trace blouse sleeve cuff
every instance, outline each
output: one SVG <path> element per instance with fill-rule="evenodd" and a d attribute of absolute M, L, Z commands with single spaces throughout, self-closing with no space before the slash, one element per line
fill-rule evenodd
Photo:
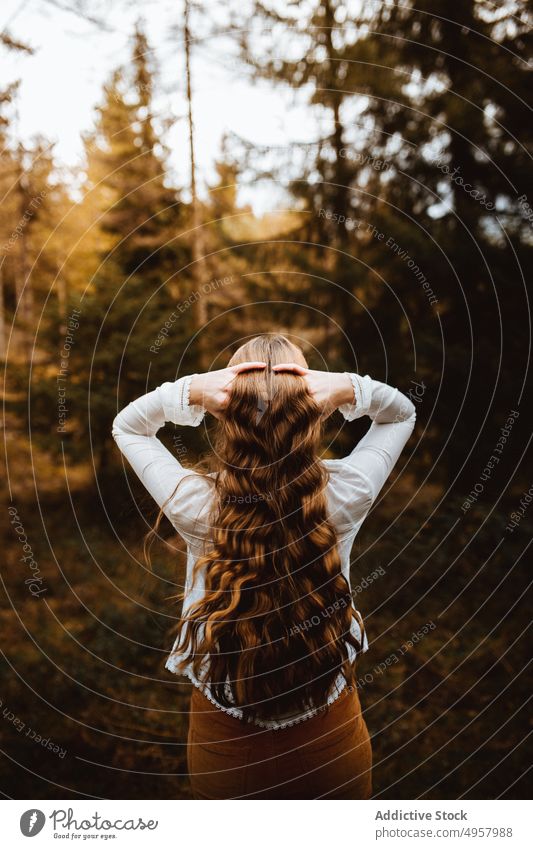
<path fill-rule="evenodd" d="M 348 422 L 368 414 L 370 408 L 372 397 L 372 379 L 368 374 L 363 376 L 356 373 L 347 373 L 351 379 L 354 391 L 354 402 L 340 406 L 339 410 Z"/>
<path fill-rule="evenodd" d="M 198 426 L 203 420 L 205 413 L 205 407 L 198 405 L 190 405 L 189 401 L 190 395 L 190 383 L 195 374 L 185 376 L 174 382 L 168 382 L 164 383 L 159 387 L 165 416 L 165 420 L 180 425 Z"/>

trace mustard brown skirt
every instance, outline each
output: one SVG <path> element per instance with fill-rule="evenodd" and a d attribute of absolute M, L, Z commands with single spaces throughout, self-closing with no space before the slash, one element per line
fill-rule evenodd
<path fill-rule="evenodd" d="M 246 723 L 220 710 L 197 687 L 192 688 L 187 753 L 188 768 L 194 799 L 368 799 L 372 792 L 372 752 L 369 734 L 362 714 L 357 689 L 346 688 L 328 710 L 286 728 L 268 729 Z"/>

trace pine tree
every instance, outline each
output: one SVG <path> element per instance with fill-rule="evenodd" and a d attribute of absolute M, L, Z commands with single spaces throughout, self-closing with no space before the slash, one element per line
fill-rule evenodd
<path fill-rule="evenodd" d="M 180 358 L 190 334 L 190 311 L 176 312 L 176 305 L 186 298 L 189 282 L 180 270 L 189 263 L 189 252 L 178 236 L 183 227 L 183 210 L 177 191 L 171 187 L 166 168 L 166 150 L 157 131 L 152 103 L 154 76 L 150 61 L 150 49 L 141 27 L 136 27 L 131 67 L 127 74 L 122 68 L 115 71 L 105 89 L 94 132 L 85 138 L 87 165 L 80 219 L 85 221 L 87 249 L 98 245 L 97 255 L 81 291 L 70 291 L 64 315 L 48 313 L 54 335 L 60 327 L 64 336 L 68 333 L 67 318 L 75 309 L 76 326 L 64 382 L 68 399 L 68 413 L 60 431 L 66 450 L 79 460 L 95 455 L 97 471 L 106 471 L 110 458 L 112 420 L 118 409 L 159 382 L 172 379 L 187 366 Z M 42 395 L 43 404 L 36 414 L 46 415 L 46 394 Z M 167 338 L 160 334 L 173 313 L 177 318 L 166 327 Z"/>
<path fill-rule="evenodd" d="M 303 9 L 256 2 L 253 28 L 243 39 L 242 55 L 259 77 L 290 86 L 306 98 L 326 125 L 301 177 L 291 182 L 292 193 L 309 213 L 301 234 L 316 245 L 292 253 L 303 270 L 327 281 L 302 290 L 302 299 L 321 306 L 346 332 L 349 344 L 337 354 L 337 362 L 346 364 L 352 348 L 365 355 L 365 369 L 387 371 L 389 381 L 408 384 L 405 366 L 416 344 L 416 370 L 412 378 L 426 381 L 428 409 L 443 391 L 448 402 L 432 412 L 431 452 L 437 456 L 453 427 L 455 436 L 446 449 L 448 462 L 439 466 L 443 478 L 454 477 L 476 437 L 498 376 L 499 300 L 507 328 L 518 326 L 527 307 L 521 276 L 531 264 L 531 247 L 518 196 L 531 187 L 530 128 L 527 109 L 531 31 L 526 0 L 497 12 L 493 4 L 468 0 L 451 8 L 442 0 L 396 4 L 362 3 L 355 16 L 341 0 L 317 0 Z M 504 420 L 511 403 L 512 380 L 507 379 L 498 403 L 490 408 L 493 425 Z M 511 332 L 510 349 L 502 364 L 508 379 L 519 354 L 520 338 Z M 434 376 L 445 366 L 446 386 L 439 385 Z M 475 362 L 467 388 L 471 354 Z"/>
<path fill-rule="evenodd" d="M 15 81 L 0 90 L 0 257 L 0 356 L 5 356 L 9 323 L 12 319 L 16 304 L 16 277 L 13 247 L 19 236 L 19 205 L 17 195 L 17 180 L 19 173 L 15 153 L 12 149 L 12 141 L 10 137 L 10 120 L 9 111 L 15 99 L 19 83 Z M 6 30 L 0 33 L 0 47 L 5 50 L 28 54 L 33 52 L 30 47 L 14 39 Z"/>

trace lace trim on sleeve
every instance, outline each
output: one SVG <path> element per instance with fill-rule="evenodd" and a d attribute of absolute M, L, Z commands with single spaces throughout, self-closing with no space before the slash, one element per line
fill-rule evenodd
<path fill-rule="evenodd" d="M 362 376 L 356 373 L 351 373 L 345 372 L 350 378 L 352 382 L 354 393 L 354 402 L 340 406 L 339 410 L 347 421 L 351 421 L 362 416 L 367 414 L 370 406 L 372 394 L 372 383 L 369 375 Z"/>
<path fill-rule="evenodd" d="M 185 410 L 189 406 L 190 392 L 190 386 L 192 379 L 194 375 L 187 375 L 182 382 L 180 403 L 181 407 Z"/>
<path fill-rule="evenodd" d="M 206 411 L 202 405 L 190 405 L 190 387 L 192 378 L 196 376 L 195 374 L 185 376 L 177 381 L 178 392 L 177 401 L 178 408 L 181 414 L 179 423 L 186 423 L 195 426 L 199 424 L 203 419 Z"/>

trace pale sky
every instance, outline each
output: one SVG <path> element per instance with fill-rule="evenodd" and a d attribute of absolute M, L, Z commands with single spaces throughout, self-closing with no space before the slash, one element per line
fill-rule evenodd
<path fill-rule="evenodd" d="M 184 61 L 181 36 L 171 31 L 173 27 L 182 28 L 183 4 L 180 0 L 137 0 L 133 3 L 122 0 L 93 0 L 84 6 L 89 13 L 105 21 L 105 31 L 62 8 L 75 5 L 75 0 L 2 0 L 0 7 L 0 27 L 36 49 L 33 56 L 2 51 L 2 86 L 15 79 L 21 79 L 14 130 L 17 136 L 26 140 L 37 132 L 56 143 L 56 156 L 60 163 L 71 165 L 79 164 L 82 151 L 80 133 L 91 128 L 94 120 L 94 106 L 99 102 L 103 85 L 112 70 L 128 58 L 134 24 L 139 17 L 144 18 L 149 39 L 158 61 L 163 92 L 155 102 L 156 109 L 179 118 L 167 139 L 171 152 L 170 164 L 175 171 L 178 184 L 183 185 L 188 182 L 188 169 L 184 90 Z M 225 130 L 232 131 L 251 142 L 263 145 L 282 146 L 294 141 L 313 141 L 317 136 L 317 126 L 308 109 L 294 104 L 292 92 L 251 82 L 245 67 L 233 59 L 231 44 L 210 38 L 193 47 L 194 102 L 198 164 L 201 178 L 213 181 L 212 162 L 220 152 L 220 140 Z M 277 205 L 272 186 L 242 191 L 241 201 L 252 202 L 257 213 Z M 204 0 L 203 6 L 215 20 L 218 9 L 228 5 L 214 0 Z"/>

